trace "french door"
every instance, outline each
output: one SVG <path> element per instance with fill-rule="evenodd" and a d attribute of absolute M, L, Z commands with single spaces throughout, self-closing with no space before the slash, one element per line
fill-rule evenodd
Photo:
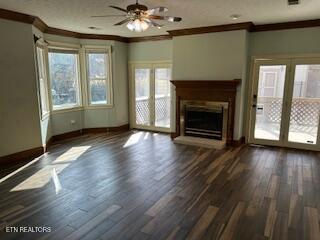
<path fill-rule="evenodd" d="M 314 150 L 320 150 L 320 133 L 319 129 L 320 107 L 320 58 L 310 58 L 312 59 L 300 58 L 295 59 L 290 59 L 256 60 L 254 65 L 253 74 L 253 82 L 251 98 L 249 136 L 249 142 L 259 144 L 290 147 Z"/>
<path fill-rule="evenodd" d="M 131 79 L 130 83 L 131 101 L 131 126 L 134 128 L 159 131 L 170 132 L 170 122 L 171 90 L 170 86 L 171 74 L 171 65 L 166 63 L 148 64 L 131 64 Z"/>

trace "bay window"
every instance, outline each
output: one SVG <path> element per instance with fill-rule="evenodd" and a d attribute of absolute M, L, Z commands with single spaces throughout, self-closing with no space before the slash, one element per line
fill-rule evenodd
<path fill-rule="evenodd" d="M 49 61 L 49 71 L 51 87 L 51 91 L 52 109 L 55 110 L 63 109 L 72 108 L 80 106 L 80 98 L 79 69 L 79 54 L 76 50 L 58 49 L 49 49 L 48 57 Z"/>
<path fill-rule="evenodd" d="M 44 42 L 43 45 L 37 43 L 36 51 L 38 75 L 39 103 L 42 115 L 48 114 L 52 111 L 58 111 L 65 110 L 69 111 L 75 108 L 102 108 L 112 106 L 112 82 L 111 59 L 111 47 L 101 46 L 85 46 L 82 50 L 80 45 L 53 43 Z"/>

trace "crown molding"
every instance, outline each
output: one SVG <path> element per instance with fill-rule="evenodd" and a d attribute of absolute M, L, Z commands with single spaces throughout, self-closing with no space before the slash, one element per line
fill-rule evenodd
<path fill-rule="evenodd" d="M 107 35 L 91 34 L 85 34 L 81 33 L 79 38 L 84 39 L 90 39 L 107 40 L 112 40 L 122 42 L 128 43 L 128 39 L 127 37 L 123 37 L 115 35 Z"/>
<path fill-rule="evenodd" d="M 13 11 L 4 9 L 0 9 L 0 18 L 24 23 L 31 24 L 37 28 L 44 33 L 57 35 L 61 36 L 78 38 L 83 39 L 92 39 L 109 40 L 113 40 L 123 42 L 128 42 L 128 38 L 115 35 L 107 35 L 89 34 L 74 32 L 72 31 L 55 28 L 49 26 L 38 17 Z"/>
<path fill-rule="evenodd" d="M 270 31 L 290 29 L 301 28 L 316 27 L 320 27 L 320 19 L 288 22 L 269 24 L 256 25 L 251 22 L 247 22 L 203 27 L 191 28 L 167 31 L 170 34 L 166 35 L 151 36 L 141 37 L 124 37 L 116 35 L 92 34 L 81 33 L 55 28 L 49 26 L 43 21 L 38 17 L 26 14 L 0 8 L 0 18 L 24 23 L 31 24 L 38 29 L 44 33 L 57 35 L 62 36 L 78 38 L 83 39 L 88 39 L 111 40 L 128 43 L 150 41 L 155 41 L 168 40 L 173 38 L 171 37 L 179 36 L 199 34 L 219 32 L 227 31 L 244 30 L 251 32 Z"/>
<path fill-rule="evenodd" d="M 302 28 L 315 27 L 319 27 L 320 25 L 320 19 L 316 19 L 314 20 L 309 20 L 299 21 L 287 22 L 270 24 L 254 25 L 252 29 L 251 28 L 251 32 L 270 31 L 280 30 L 291 29 Z"/>
<path fill-rule="evenodd" d="M 171 40 L 172 38 L 172 36 L 170 35 L 158 35 L 156 36 L 137 37 L 134 37 L 128 38 L 128 42 L 130 43 L 137 42 L 154 41 L 167 40 Z"/>
<path fill-rule="evenodd" d="M 4 9 L 0 9 L 0 18 L 4 19 L 11 20 L 24 23 L 33 24 L 34 20 L 35 22 L 35 17 L 30 15 L 16 12 Z"/>
<path fill-rule="evenodd" d="M 180 36 L 189 35 L 200 34 L 218 32 L 229 31 L 240 30 L 244 30 L 251 31 L 251 30 L 254 25 L 252 22 L 245 22 L 243 23 L 229 24 L 213 26 L 199 27 L 195 28 L 191 28 L 175 30 L 168 31 L 171 36 Z"/>

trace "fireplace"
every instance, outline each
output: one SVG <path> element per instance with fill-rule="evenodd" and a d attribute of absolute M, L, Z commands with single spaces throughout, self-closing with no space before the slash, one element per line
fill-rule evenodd
<path fill-rule="evenodd" d="M 171 136 L 175 142 L 192 145 L 212 147 L 214 145 L 222 148 L 226 145 L 233 144 L 234 119 L 235 113 L 235 103 L 237 87 L 240 82 L 239 78 L 234 80 L 214 80 L 210 81 L 198 80 L 179 80 L 171 81 L 176 88 L 176 119 L 175 130 L 171 134 Z"/>
<path fill-rule="evenodd" d="M 226 143 L 226 139 L 228 116 L 228 102 L 198 101 L 190 101 L 184 100 L 180 102 L 180 122 L 181 136 L 188 136 L 209 139 L 213 139 L 222 141 Z"/>

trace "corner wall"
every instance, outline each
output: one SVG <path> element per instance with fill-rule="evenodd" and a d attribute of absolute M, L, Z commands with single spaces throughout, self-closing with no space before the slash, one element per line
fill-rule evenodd
<path fill-rule="evenodd" d="M 0 156 L 3 156 L 30 149 L 37 148 L 42 146 L 37 94 L 36 75 L 33 37 L 31 24 L 27 24 L 0 19 L 0 27 L 1 31 L 0 44 L 0 114 Z"/>

